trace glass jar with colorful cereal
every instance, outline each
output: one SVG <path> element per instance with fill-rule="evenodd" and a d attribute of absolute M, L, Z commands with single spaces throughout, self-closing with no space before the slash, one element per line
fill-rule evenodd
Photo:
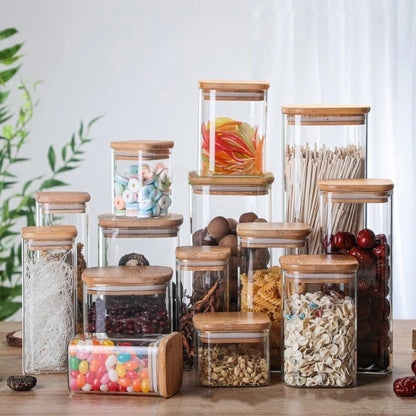
<path fill-rule="evenodd" d="M 267 315 L 259 312 L 222 312 L 218 313 L 196 314 L 193 319 L 197 335 L 197 374 L 199 385 L 207 387 L 230 387 L 265 386 L 269 384 L 269 335 L 270 321 Z"/>
<path fill-rule="evenodd" d="M 198 173 L 202 176 L 222 175 L 227 176 L 233 175 L 244 176 L 264 175 L 265 169 L 264 163 L 265 155 L 267 95 L 269 83 L 261 81 L 240 81 L 218 80 L 216 81 L 199 81 L 199 88 L 200 103 L 199 108 L 199 124 L 200 132 L 199 136 Z"/>
<path fill-rule="evenodd" d="M 87 334 L 77 335 L 68 345 L 68 389 L 73 393 L 124 394 L 161 396 L 167 398 L 175 394 L 181 387 L 183 371 L 182 366 L 182 353 L 181 336 L 176 332 L 166 335 L 160 335 L 156 337 L 137 338 L 109 338 L 105 336 L 96 334 Z"/>
<path fill-rule="evenodd" d="M 279 258 L 283 274 L 283 354 L 282 371 L 284 384 L 295 387 L 347 387 L 356 385 L 356 302 L 355 285 L 358 262 L 352 256 L 302 255 L 290 255 Z"/>
<path fill-rule="evenodd" d="M 392 204 L 393 183 L 389 180 L 380 179 L 358 179 L 354 180 L 319 180 L 321 214 L 322 250 L 326 253 L 333 253 L 355 257 L 359 263 L 357 275 L 357 308 L 358 312 L 357 323 L 357 349 L 358 371 L 368 373 L 388 373 L 392 371 L 392 352 L 393 342 L 392 309 Z"/>
<path fill-rule="evenodd" d="M 306 254 L 310 228 L 308 224 L 298 223 L 243 223 L 237 225 L 240 258 L 239 273 L 240 308 L 241 312 L 262 312 L 267 314 L 271 320 L 270 337 L 270 371 L 279 371 L 281 364 L 281 346 L 282 342 L 281 335 L 282 301 L 283 295 L 281 270 L 279 266 L 279 257 L 285 254 Z"/>
<path fill-rule="evenodd" d="M 83 272 L 82 278 L 84 283 L 84 326 L 86 332 L 107 334 L 109 336 L 133 336 L 170 333 L 172 326 L 172 315 L 169 282 L 172 277 L 172 269 L 168 267 L 156 266 L 145 266 L 131 267 L 125 266 L 88 268 Z"/>
<path fill-rule="evenodd" d="M 172 171 L 171 166 L 171 153 L 174 143 L 170 141 L 144 140 L 111 142 L 112 154 L 112 192 L 113 198 L 112 213 L 117 216 L 123 216 L 143 218 L 166 216 L 170 213 L 171 199 Z"/>

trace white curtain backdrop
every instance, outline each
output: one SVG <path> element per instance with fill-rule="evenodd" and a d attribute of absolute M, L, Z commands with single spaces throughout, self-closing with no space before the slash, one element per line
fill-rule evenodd
<path fill-rule="evenodd" d="M 368 137 L 368 176 L 388 178 L 394 180 L 394 318 L 416 318 L 416 282 L 413 262 L 416 251 L 415 141 L 416 129 L 416 2 L 412 0 L 226 0 L 197 1 L 193 0 L 164 1 L 158 0 L 70 0 L 2 0 L 0 7 L 0 28 L 17 27 L 20 40 L 25 42 L 22 73 L 25 80 L 44 80 L 38 90 L 39 103 L 31 126 L 30 143 L 24 152 L 32 161 L 17 172 L 23 179 L 45 172 L 47 147 L 53 142 L 59 149 L 69 138 L 81 118 L 87 120 L 99 114 L 106 114 L 94 129 L 95 140 L 89 145 L 85 161 L 81 168 L 67 176 L 73 190 L 84 190 L 91 193 L 90 213 L 92 266 L 97 262 L 97 215 L 111 210 L 110 181 L 110 141 L 139 138 L 174 139 L 174 211 L 184 214 L 185 221 L 181 231 L 181 244 L 189 243 L 189 199 L 187 173 L 197 167 L 197 114 L 198 104 L 197 83 L 198 79 L 250 79 L 267 80 L 271 83 L 268 112 L 267 167 L 276 177 L 273 192 L 273 220 L 282 220 L 282 166 L 281 105 L 296 103 L 357 103 L 370 105 Z"/>

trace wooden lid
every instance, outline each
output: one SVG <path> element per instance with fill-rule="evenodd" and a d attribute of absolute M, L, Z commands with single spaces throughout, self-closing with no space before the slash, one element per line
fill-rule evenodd
<path fill-rule="evenodd" d="M 309 224 L 303 223 L 275 222 L 268 223 L 258 222 L 254 222 L 252 223 L 241 223 L 237 225 L 237 234 L 241 237 L 270 238 L 268 239 L 287 239 L 294 240 L 305 239 L 310 233 L 311 228 Z"/>
<path fill-rule="evenodd" d="M 245 187 L 249 188 L 258 187 L 268 187 L 274 182 L 274 177 L 272 173 L 266 173 L 261 176 L 244 176 L 240 177 L 234 176 L 199 176 L 195 171 L 191 171 L 188 175 L 188 181 L 190 185 L 194 187 L 201 186 L 209 186 L 221 188 L 222 187 L 232 190 L 232 188 L 236 188 Z"/>
<path fill-rule="evenodd" d="M 153 151 L 164 150 L 168 149 L 173 148 L 175 142 L 171 141 L 151 140 L 132 140 L 128 141 L 121 141 L 111 142 L 110 145 L 113 150 L 125 153 L 136 152 L 140 150 L 147 151 Z"/>
<path fill-rule="evenodd" d="M 270 328 L 271 323 L 269 318 L 266 314 L 259 312 L 208 312 L 194 315 L 193 322 L 196 329 L 201 331 L 226 332 L 253 332 L 262 331 Z"/>
<path fill-rule="evenodd" d="M 90 194 L 86 192 L 68 191 L 63 192 L 55 191 L 57 192 L 47 191 L 40 191 L 35 193 L 35 198 L 38 203 L 49 203 L 62 205 L 71 204 L 84 204 L 90 200 Z"/>
<path fill-rule="evenodd" d="M 159 284 L 169 282 L 172 276 L 173 271 L 170 267 L 158 266 L 137 266 L 133 267 L 129 266 L 110 266 L 106 267 L 99 267 L 87 268 L 83 271 L 82 276 L 83 282 L 89 285 L 104 285 L 117 286 L 121 285 L 126 286 Z"/>
<path fill-rule="evenodd" d="M 176 248 L 176 258 L 182 260 L 208 261 L 215 261 L 227 259 L 231 256 L 231 251 L 229 247 L 217 246 L 181 246 Z"/>
<path fill-rule="evenodd" d="M 394 186 L 393 181 L 386 179 L 329 179 L 325 180 L 319 180 L 318 184 L 319 190 L 326 192 L 349 193 L 374 193 L 387 192 L 393 190 Z"/>
<path fill-rule="evenodd" d="M 206 90 L 218 90 L 230 92 L 262 92 L 269 89 L 270 85 L 267 81 L 244 81 L 222 80 L 202 80 L 198 82 L 200 88 Z"/>
<path fill-rule="evenodd" d="M 370 111 L 370 107 L 365 105 L 339 104 L 320 104 L 316 105 L 282 105 L 282 113 L 289 115 L 314 116 L 319 117 L 332 116 L 336 117 L 360 115 L 368 113 Z"/>
<path fill-rule="evenodd" d="M 280 264 L 282 269 L 290 273 L 308 274 L 312 273 L 321 274 L 344 274 L 354 272 L 358 269 L 358 262 L 353 256 L 339 255 L 289 255 L 280 257 Z"/>
<path fill-rule="evenodd" d="M 53 225 L 51 226 L 29 226 L 21 228 L 22 237 L 25 239 L 40 241 L 59 241 L 63 240 L 74 239 L 77 235 L 77 230 L 75 226 L 59 225 Z"/>
<path fill-rule="evenodd" d="M 163 217 L 140 218 L 134 217 L 118 217 L 111 214 L 102 214 L 98 217 L 99 226 L 108 228 L 112 228 L 139 229 L 143 229 L 145 230 L 152 229 L 156 230 L 169 228 L 176 229 L 183 223 L 183 216 L 179 214 L 173 214 Z"/>
<path fill-rule="evenodd" d="M 162 397 L 170 397 L 176 393 L 180 389 L 183 377 L 183 364 L 182 337 L 178 332 L 174 332 L 162 338 L 159 344 L 158 363 L 158 384 L 159 392 Z"/>

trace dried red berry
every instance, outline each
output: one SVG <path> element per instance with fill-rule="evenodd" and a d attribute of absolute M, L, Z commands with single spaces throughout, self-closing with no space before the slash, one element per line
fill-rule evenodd
<path fill-rule="evenodd" d="M 355 235 L 349 232 L 337 232 L 334 237 L 333 242 L 336 247 L 340 249 L 350 249 L 356 245 L 356 240 Z"/>
<path fill-rule="evenodd" d="M 400 396 L 401 397 L 410 397 L 416 395 L 416 377 L 412 376 L 408 377 L 403 377 L 395 380 L 393 384 L 393 389 L 396 395 Z"/>
<path fill-rule="evenodd" d="M 377 257 L 381 259 L 384 259 L 390 255 L 390 246 L 386 243 L 383 242 L 372 249 L 373 254 Z"/>
<path fill-rule="evenodd" d="M 357 237 L 357 244 L 361 247 L 366 249 L 370 249 L 376 246 L 376 237 L 373 231 L 369 229 L 363 229 L 358 232 Z"/>
<path fill-rule="evenodd" d="M 374 255 L 364 249 L 360 247 L 356 246 L 357 247 L 353 247 L 349 252 L 349 256 L 350 255 L 356 258 L 360 265 L 366 267 L 370 267 L 374 264 L 376 259 Z"/>
<path fill-rule="evenodd" d="M 334 253 L 338 251 L 338 248 L 335 246 L 334 241 L 334 235 L 332 234 L 329 236 L 325 236 L 322 242 L 322 246 L 325 253 L 328 254 Z"/>

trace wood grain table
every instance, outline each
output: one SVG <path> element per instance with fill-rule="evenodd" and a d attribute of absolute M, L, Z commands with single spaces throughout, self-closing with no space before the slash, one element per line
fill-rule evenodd
<path fill-rule="evenodd" d="M 37 386 L 33 391 L 23 392 L 15 392 L 9 389 L 6 383 L 7 376 L 21 373 L 21 348 L 7 346 L 5 340 L 6 333 L 20 329 L 20 323 L 12 322 L 0 322 L 0 415 L 77 415 L 120 416 L 133 414 L 138 415 L 240 415 L 394 415 L 416 415 L 416 398 L 397 398 L 392 390 L 392 383 L 395 378 L 411 374 L 410 366 L 416 355 L 411 346 L 411 332 L 416 326 L 416 320 L 399 320 L 394 322 L 394 372 L 389 375 L 359 375 L 357 387 L 336 389 L 294 388 L 284 386 L 280 380 L 280 374 L 272 374 L 271 386 L 256 388 L 227 388 L 215 389 L 196 387 L 194 380 L 194 373 L 185 372 L 182 388 L 179 393 L 168 400 L 158 397 L 87 394 L 70 394 L 67 388 L 66 374 L 39 375 Z"/>

